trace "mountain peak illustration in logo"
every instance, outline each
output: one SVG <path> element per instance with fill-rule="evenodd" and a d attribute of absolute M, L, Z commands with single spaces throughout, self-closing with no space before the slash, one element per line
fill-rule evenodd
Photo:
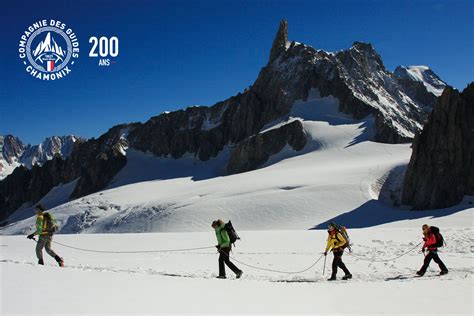
<path fill-rule="evenodd" d="M 58 45 L 54 38 L 51 34 L 51 32 L 48 32 L 44 40 L 39 43 L 33 53 L 36 62 L 46 63 L 46 67 L 47 71 L 54 71 L 54 65 L 59 61 L 63 61 L 65 55 L 64 51 L 61 46 Z"/>

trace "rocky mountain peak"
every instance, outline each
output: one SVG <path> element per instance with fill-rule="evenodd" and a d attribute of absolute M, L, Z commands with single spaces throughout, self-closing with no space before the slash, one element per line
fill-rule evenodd
<path fill-rule="evenodd" d="M 69 136 L 54 136 L 45 138 L 40 144 L 27 147 L 20 160 L 20 162 L 28 168 L 31 168 L 35 165 L 41 165 L 47 161 L 52 159 L 55 155 L 59 155 L 61 157 L 65 159 L 69 156 L 73 149 L 74 145 L 78 138 L 70 134 Z"/>
<path fill-rule="evenodd" d="M 447 84 L 439 78 L 439 76 L 431 69 L 427 66 L 422 65 L 420 66 L 405 66 L 401 65 L 396 68 L 394 72 L 394 76 L 400 81 L 409 84 L 410 82 L 414 83 L 420 83 L 424 86 L 428 93 L 430 93 L 434 96 L 437 97 L 441 96 L 442 92 L 446 88 Z"/>
<path fill-rule="evenodd" d="M 0 149 L 2 154 L 0 157 L 4 159 L 9 164 L 13 163 L 16 159 L 20 158 L 25 150 L 25 146 L 19 138 L 12 135 L 7 135 L 3 136 L 0 136 Z"/>
<path fill-rule="evenodd" d="M 371 43 L 367 43 L 358 41 L 354 41 L 352 45 L 353 48 L 368 52 L 376 52 L 372 44 Z"/>
<path fill-rule="evenodd" d="M 279 28 L 274 39 L 273 44 L 271 49 L 269 63 L 272 63 L 277 58 L 280 53 L 286 49 L 289 42 L 288 39 L 288 23 L 286 20 L 282 19 L 280 22 Z"/>
<path fill-rule="evenodd" d="M 36 145 L 25 145 L 18 137 L 11 135 L 4 136 L 0 136 L 0 180 L 7 176 L 17 167 L 21 165 L 29 169 L 36 165 L 41 166 L 46 162 L 53 159 L 57 155 L 63 159 L 67 159 L 71 153 L 77 141 L 81 139 L 73 135 L 65 136 L 54 136 L 45 138 L 42 142 Z"/>
<path fill-rule="evenodd" d="M 382 59 L 375 49 L 372 44 L 363 42 L 355 41 L 352 45 L 350 49 L 339 54 L 339 56 L 343 56 L 344 61 L 349 62 L 348 57 L 349 56 L 354 59 L 358 62 L 362 63 L 370 67 L 372 71 L 386 71 L 385 67 L 383 64 Z"/>

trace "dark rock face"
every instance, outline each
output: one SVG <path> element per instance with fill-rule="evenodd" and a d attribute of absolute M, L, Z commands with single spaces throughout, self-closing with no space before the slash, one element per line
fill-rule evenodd
<path fill-rule="evenodd" d="M 113 128 L 96 140 L 90 140 L 76 147 L 67 162 L 65 173 L 69 181 L 68 182 L 80 177 L 76 187 L 70 198 L 78 198 L 96 192 L 105 188 L 113 178 L 125 165 L 127 161 L 123 151 L 126 146 L 126 141 L 121 137 L 122 132 L 125 128 L 129 128 L 129 125 L 120 125 Z"/>
<path fill-rule="evenodd" d="M 405 177 L 402 198 L 404 204 L 411 205 L 416 209 L 428 209 L 448 207 L 459 203 L 465 195 L 474 195 L 474 83 L 472 83 L 461 93 L 449 87 L 445 89 L 434 108 L 430 117 L 422 132 L 414 139 L 412 156 Z"/>
<path fill-rule="evenodd" d="M 437 98 L 434 94 L 428 92 L 422 82 L 414 81 L 408 78 L 397 78 L 398 82 L 403 86 L 407 94 L 413 99 L 432 108 L 436 104 Z"/>
<path fill-rule="evenodd" d="M 27 167 L 20 166 L 13 171 L 7 178 L 0 182 L 0 221 L 5 219 L 15 210 L 19 207 L 25 202 L 29 201 L 28 189 L 31 177 L 31 171 L 26 168 Z"/>
<path fill-rule="evenodd" d="M 396 130 L 391 121 L 386 119 L 384 116 L 379 113 L 375 114 L 375 128 L 377 132 L 374 138 L 374 141 L 393 144 L 404 143 L 408 143 L 412 140 L 410 138 L 403 136 L 396 132 Z"/>
<path fill-rule="evenodd" d="M 404 89 L 407 95 L 413 99 L 426 106 L 432 108 L 436 103 L 437 99 L 441 94 L 447 84 L 440 79 L 428 66 L 399 66 L 394 70 L 394 75 L 397 80 Z M 430 86 L 429 90 L 425 87 Z"/>
<path fill-rule="evenodd" d="M 279 153 L 287 144 L 296 151 L 302 150 L 305 146 L 307 141 L 303 126 L 300 121 L 294 121 L 278 128 L 254 135 L 243 141 L 232 151 L 227 168 L 229 174 L 239 173 L 254 170 L 266 162 L 271 155 Z"/>
<path fill-rule="evenodd" d="M 270 52 L 269 64 L 270 63 L 272 63 L 280 54 L 280 53 L 284 51 L 288 42 L 288 24 L 286 20 L 282 20 L 280 23 L 279 28 L 273 42 L 272 48 Z"/>
<path fill-rule="evenodd" d="M 0 144 L 2 148 L 2 152 L 1 153 L 3 158 L 6 162 L 12 164 L 15 159 L 19 159 L 22 155 L 24 152 L 26 147 L 21 141 L 19 138 L 12 135 L 7 135 L 5 136 L 0 136 Z"/>

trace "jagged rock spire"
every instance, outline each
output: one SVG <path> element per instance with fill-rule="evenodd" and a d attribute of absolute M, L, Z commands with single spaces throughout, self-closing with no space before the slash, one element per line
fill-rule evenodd
<path fill-rule="evenodd" d="M 279 28 L 277 32 L 271 49 L 269 63 L 271 63 L 277 58 L 280 53 L 286 49 L 286 47 L 288 40 L 288 23 L 286 20 L 282 19 L 280 22 Z"/>
<path fill-rule="evenodd" d="M 413 143 L 413 152 L 405 176 L 402 197 L 402 204 L 411 205 L 416 209 L 425 209 L 446 208 L 460 203 L 465 195 L 474 195 L 474 138 L 472 133 L 474 126 L 474 83 L 470 83 L 462 93 L 448 86 L 444 90 L 433 109 L 430 116 L 421 133 L 417 135 Z"/>

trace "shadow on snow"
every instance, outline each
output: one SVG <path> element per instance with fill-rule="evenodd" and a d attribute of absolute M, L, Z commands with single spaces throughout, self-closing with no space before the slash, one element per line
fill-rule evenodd
<path fill-rule="evenodd" d="M 388 206 L 377 200 L 370 200 L 353 210 L 337 216 L 314 226 L 310 229 L 327 229 L 327 226 L 331 221 L 345 226 L 348 228 L 365 228 L 403 220 L 414 220 L 427 217 L 436 218 L 444 217 L 474 207 L 474 197 L 466 197 L 459 205 L 444 209 L 417 211 L 404 210 L 395 208 Z"/>

